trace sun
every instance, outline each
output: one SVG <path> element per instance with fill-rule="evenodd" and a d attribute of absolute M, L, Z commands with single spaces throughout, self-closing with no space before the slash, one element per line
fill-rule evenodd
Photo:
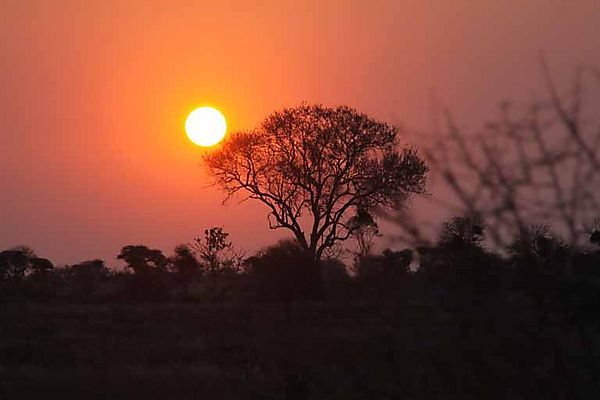
<path fill-rule="evenodd" d="M 227 127 L 225 118 L 221 112 L 214 108 L 206 106 L 198 108 L 190 113 L 186 120 L 185 126 L 185 130 L 189 139 L 197 145 L 207 147 L 215 145 L 221 141 L 225 135 Z"/>

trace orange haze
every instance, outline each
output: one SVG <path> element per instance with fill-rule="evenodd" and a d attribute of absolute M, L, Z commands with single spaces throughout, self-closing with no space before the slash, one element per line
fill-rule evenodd
<path fill-rule="evenodd" d="M 492 114 L 495 104 L 508 97 L 528 100 L 537 93 L 540 81 L 535 59 L 537 51 L 544 48 L 556 75 L 562 80 L 578 62 L 600 65 L 600 1 L 556 1 L 535 0 L 335 1 L 47 0 L 0 0 L 0 249 L 23 243 L 61 264 L 100 256 L 112 263 L 122 245 L 141 243 L 161 248 L 167 253 L 177 244 L 195 238 L 206 226 L 223 225 L 235 243 L 250 251 L 273 241 L 279 236 L 268 230 L 263 209 L 250 203 L 221 205 L 222 194 L 210 187 L 199 163 L 203 149 L 191 144 L 182 129 L 187 113 L 203 103 L 218 107 L 227 117 L 230 130 L 252 127 L 271 110 L 305 100 L 334 104 L 345 103 L 387 121 L 429 129 L 429 101 L 432 91 L 456 112 L 458 118 L 473 127 Z"/>

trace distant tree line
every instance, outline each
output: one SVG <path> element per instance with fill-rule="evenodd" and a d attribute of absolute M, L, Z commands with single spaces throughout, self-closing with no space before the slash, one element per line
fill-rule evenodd
<path fill-rule="evenodd" d="M 124 268 L 111 268 L 98 259 L 57 267 L 49 259 L 39 257 L 30 247 L 22 246 L 0 251 L 0 296 L 4 301 L 24 299 L 151 300 L 185 300 L 208 301 L 223 299 L 230 301 L 270 301 L 277 302 L 299 300 L 396 301 L 426 281 L 429 290 L 444 292 L 463 293 L 489 295 L 494 291 L 531 296 L 539 310 L 555 302 L 567 300 L 566 291 L 572 283 L 589 289 L 589 296 L 571 300 L 600 308 L 600 269 L 596 266 L 600 256 L 600 225 L 597 221 L 589 226 L 587 232 L 589 243 L 585 245 L 571 245 L 545 226 L 532 226 L 514 238 L 506 248 L 498 252 L 490 250 L 484 246 L 486 227 L 477 217 L 456 217 L 442 224 L 437 241 L 433 244 L 412 249 L 356 252 L 351 265 L 347 265 L 338 258 L 326 257 L 316 263 L 309 252 L 292 239 L 282 240 L 247 257 L 236 252 L 228 234 L 220 227 L 206 228 L 204 237 L 176 247 L 170 256 L 144 245 L 126 245 L 115 258 L 124 262 Z M 559 298 L 549 299 L 560 294 Z"/>

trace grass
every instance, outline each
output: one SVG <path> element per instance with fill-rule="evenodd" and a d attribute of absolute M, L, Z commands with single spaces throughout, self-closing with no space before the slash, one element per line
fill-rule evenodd
<path fill-rule="evenodd" d="M 190 303 L 154 304 L 94 304 L 86 305 L 14 303 L 0 305 L 0 398 L 29 398 L 59 394 L 61 399 L 77 398 L 96 399 L 184 399 L 193 398 L 226 399 L 300 399 L 491 398 L 505 391 L 523 372 L 514 358 L 519 346 L 502 344 L 510 334 L 510 327 L 495 327 L 467 345 L 459 341 L 457 331 L 443 313 L 418 305 L 391 307 L 325 304 L 297 304 L 293 307 L 291 324 L 287 324 L 283 307 L 279 305 L 231 305 L 223 307 Z"/>

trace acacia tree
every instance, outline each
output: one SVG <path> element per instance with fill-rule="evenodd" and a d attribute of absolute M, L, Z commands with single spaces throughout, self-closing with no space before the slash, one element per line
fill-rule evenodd
<path fill-rule="evenodd" d="M 148 248 L 147 246 L 141 245 L 129 245 L 122 248 L 120 253 L 117 258 L 125 261 L 127 267 L 133 270 L 135 275 L 141 275 L 152 270 L 164 268 L 167 264 L 168 260 L 160 250 Z"/>
<path fill-rule="evenodd" d="M 217 150 L 206 155 L 205 162 L 216 183 L 224 189 L 228 199 L 238 192 L 267 206 L 269 210 L 268 220 L 271 229 L 286 229 L 292 232 L 301 247 L 316 261 L 320 260 L 324 252 L 353 234 L 349 215 L 359 207 L 367 211 L 393 206 L 413 193 L 423 193 L 427 167 L 414 148 L 399 146 L 397 128 L 375 120 L 347 106 L 332 108 L 319 105 L 303 104 L 294 108 L 288 108 L 270 114 L 256 130 L 235 133 Z"/>

